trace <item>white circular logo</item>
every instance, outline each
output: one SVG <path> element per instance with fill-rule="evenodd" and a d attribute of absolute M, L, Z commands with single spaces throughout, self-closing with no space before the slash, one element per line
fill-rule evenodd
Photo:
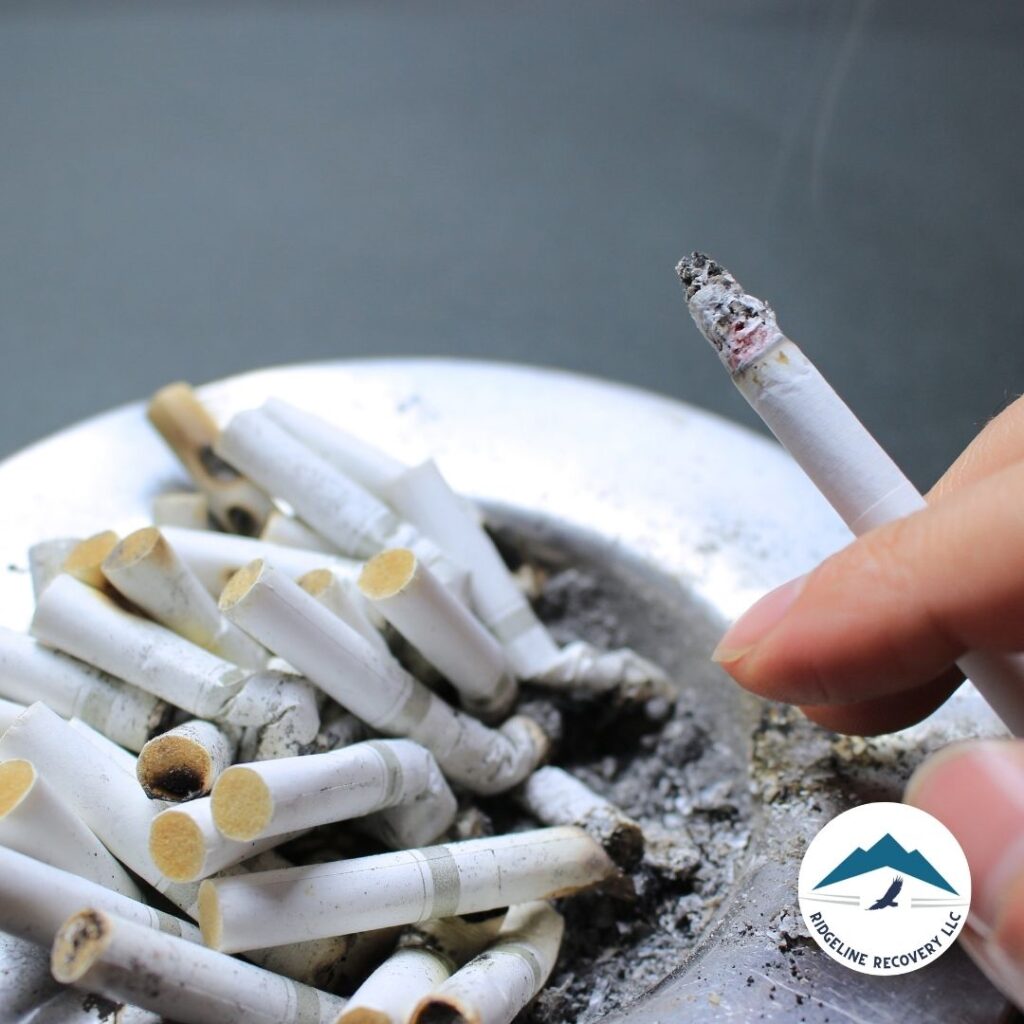
<path fill-rule="evenodd" d="M 826 825 L 811 842 L 803 858 L 799 878 L 799 902 L 802 916 L 813 938 L 830 957 L 855 971 L 875 975 L 896 975 L 911 972 L 935 960 L 952 945 L 967 919 L 971 894 L 969 866 L 957 840 L 943 824 L 924 811 L 899 803 L 868 803 L 842 813 Z"/>

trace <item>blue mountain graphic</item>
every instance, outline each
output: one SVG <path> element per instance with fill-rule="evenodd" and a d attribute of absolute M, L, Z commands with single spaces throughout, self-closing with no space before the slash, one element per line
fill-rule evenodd
<path fill-rule="evenodd" d="M 813 888 L 818 889 L 831 884 L 849 879 L 883 867 L 908 875 L 957 895 L 956 891 L 918 850 L 908 852 L 887 832 L 882 838 L 867 850 L 858 847 Z"/>

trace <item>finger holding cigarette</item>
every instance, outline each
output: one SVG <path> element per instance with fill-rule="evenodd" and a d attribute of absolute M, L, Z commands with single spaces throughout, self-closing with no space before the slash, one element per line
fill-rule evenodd
<path fill-rule="evenodd" d="M 214 449 L 221 430 L 188 383 L 181 382 L 166 386 L 152 397 L 147 412 L 150 421 L 181 461 L 201 491 L 206 495 L 211 513 L 221 527 L 234 533 L 252 536 L 257 535 L 274 506 L 271 499 L 217 454 Z"/>
<path fill-rule="evenodd" d="M 411 1017 L 410 1024 L 433 1024 L 436 1020 L 455 1024 L 509 1024 L 543 987 L 555 965 L 564 931 L 564 920 L 547 902 L 537 901 L 511 907 L 497 941 L 485 951 L 456 972 L 433 992 L 422 999 Z"/>
<path fill-rule="evenodd" d="M 279 976 L 258 967 L 144 927 L 90 907 L 67 919 L 52 942 L 51 967 L 54 977 L 62 983 L 136 1005 L 187 1024 L 332 1024 L 345 1005 L 343 999 Z"/>
<path fill-rule="evenodd" d="M 438 917 L 449 917 L 578 892 L 618 877 L 618 870 L 598 842 L 578 828 L 551 828 L 282 870 L 206 880 L 200 888 L 199 921 L 206 944 L 226 952 L 406 924 Z"/>
<path fill-rule="evenodd" d="M 453 709 L 299 587 L 282 574 L 259 560 L 239 572 L 225 589 L 219 605 L 226 615 L 253 637 L 292 664 L 329 695 L 375 729 L 393 736 L 407 736 L 431 750 L 447 777 L 475 792 L 499 792 L 521 781 L 547 754 L 547 740 L 533 721 L 522 718 L 511 718 L 497 731 Z"/>
<path fill-rule="evenodd" d="M 714 656 L 750 687 L 763 691 L 782 688 L 781 693 L 804 704 L 855 703 L 893 691 L 922 689 L 955 659 L 1013 733 L 1024 734 L 1024 658 L 1014 653 L 1021 645 L 1002 609 L 1019 606 L 1020 589 L 1006 579 L 1020 532 L 1012 512 L 1024 487 L 1024 469 L 1014 464 L 927 509 L 923 498 L 798 347 L 782 333 L 768 304 L 744 291 L 730 272 L 702 253 L 692 253 L 677 268 L 694 322 L 717 351 L 740 391 L 856 535 L 866 535 L 812 573 L 768 595 L 726 634 Z M 893 664 L 892 651 L 905 651 L 903 670 Z M 943 683 L 927 695 L 938 699 L 950 689 Z"/>

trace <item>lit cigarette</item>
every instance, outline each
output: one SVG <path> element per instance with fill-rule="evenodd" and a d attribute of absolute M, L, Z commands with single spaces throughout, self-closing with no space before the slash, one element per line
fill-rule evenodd
<path fill-rule="evenodd" d="M 510 1024 L 519 1012 L 543 987 L 556 962 L 564 930 L 564 919 L 546 902 L 539 901 L 511 907 L 497 941 L 482 954 L 469 962 L 420 1002 L 410 1020 L 412 1024 L 428 1024 L 442 1019 L 451 1024 Z"/>
<path fill-rule="evenodd" d="M 161 531 L 178 556 L 189 565 L 208 591 L 215 597 L 219 595 L 231 577 L 240 569 L 257 558 L 262 558 L 293 579 L 317 569 L 328 568 L 335 572 L 343 579 L 355 580 L 361 569 L 361 562 L 344 558 L 338 555 L 328 556 L 320 552 L 272 544 L 262 541 L 204 530 L 189 530 L 167 527 Z"/>
<path fill-rule="evenodd" d="M 114 678 L 82 662 L 44 647 L 29 636 L 0 627 L 0 694 L 17 702 L 28 704 L 38 700 L 44 701 L 63 718 L 79 717 L 120 745 L 137 751 L 163 726 L 171 710 L 164 702 L 148 692 Z"/>
<path fill-rule="evenodd" d="M 107 590 L 109 585 L 101 569 L 103 561 L 120 540 L 115 532 L 107 530 L 80 541 L 69 552 L 62 567 L 63 571 L 68 573 L 83 583 L 100 590 Z"/>
<path fill-rule="evenodd" d="M 537 820 L 546 825 L 575 825 L 582 828 L 595 838 L 618 864 L 626 866 L 636 863 L 643 854 L 644 836 L 639 824 L 610 802 L 593 791 L 577 778 L 560 768 L 553 766 L 544 766 L 533 773 L 516 792 L 520 802 Z"/>
<path fill-rule="evenodd" d="M 322 864 L 208 880 L 200 888 L 199 922 L 206 944 L 227 952 L 412 923 L 438 917 L 449 917 L 578 892 L 614 878 L 618 871 L 601 846 L 584 831 L 572 827 L 538 830 Z"/>
<path fill-rule="evenodd" d="M 548 741 L 533 721 L 520 717 L 509 719 L 498 731 L 454 710 L 356 632 L 281 573 L 258 560 L 238 573 L 225 589 L 219 605 L 226 615 L 253 637 L 292 664 L 329 695 L 375 729 L 386 734 L 414 739 L 432 752 L 447 777 L 475 793 L 496 793 L 520 782 L 547 754 Z"/>
<path fill-rule="evenodd" d="M 133 899 L 141 899 L 141 892 L 124 869 L 80 818 L 37 771 L 32 762 L 24 759 L 0 760 L 0 845 L 88 879 Z"/>
<path fill-rule="evenodd" d="M 630 650 L 602 651 L 580 640 L 561 650 L 533 611 L 480 522 L 468 511 L 463 500 L 454 492 L 431 459 L 407 470 L 388 484 L 387 497 L 393 506 L 428 537 L 435 541 L 452 561 L 470 569 L 469 585 L 472 607 L 501 644 L 516 676 L 559 688 L 589 690 L 600 692 L 623 688 L 632 697 L 644 698 L 666 690 L 667 678 L 659 668 Z"/>
<path fill-rule="evenodd" d="M 358 585 L 363 595 L 460 693 L 468 710 L 483 717 L 496 718 L 508 712 L 517 695 L 517 686 L 501 646 L 467 608 L 450 593 L 410 549 L 398 548 L 380 553 L 368 561 L 360 576 Z"/>
<path fill-rule="evenodd" d="M 167 1017 L 197 1024 L 332 1024 L 346 1004 L 343 999 L 306 986 L 241 961 L 89 907 L 68 919 L 57 933 L 52 946 L 51 968 L 57 981 L 151 1010 Z"/>
<path fill-rule="evenodd" d="M 35 543 L 28 550 L 28 560 L 34 598 L 36 599 L 54 577 L 63 571 L 64 564 L 71 552 L 80 542 L 80 538 L 56 538 Z"/>
<path fill-rule="evenodd" d="M 303 575 L 296 582 L 320 603 L 348 624 L 382 653 L 391 653 L 379 629 L 375 625 L 367 613 L 374 611 L 353 583 L 329 569 L 317 569 Z M 383 625 L 383 617 L 378 620 Z"/>
<path fill-rule="evenodd" d="M 211 722 L 195 719 L 183 723 L 151 740 L 142 748 L 137 761 L 137 778 L 149 798 L 175 802 L 181 802 L 208 795 L 220 774 L 232 764 L 237 745 L 235 737 Z"/>
<path fill-rule="evenodd" d="M 456 917 L 429 922 L 405 935 L 396 951 L 365 979 L 349 1000 L 337 1024 L 403 1024 L 408 1020 L 419 1001 L 443 983 L 455 970 L 496 938 L 505 915 L 501 912 L 480 922 L 468 922 Z"/>
<path fill-rule="evenodd" d="M 730 273 L 706 255 L 696 252 L 681 261 L 676 269 L 684 288 L 691 316 L 731 374 L 735 385 L 779 440 L 783 444 L 856 536 L 925 507 L 925 500 L 798 347 L 779 330 L 773 310 L 765 302 L 746 293 Z M 1014 735 L 1024 735 L 1024 656 L 972 651 L 957 662 Z"/>
<path fill-rule="evenodd" d="M 318 733 L 319 719 L 315 696 L 308 684 L 289 676 L 271 672 L 252 674 L 194 644 L 158 624 L 129 613 L 102 594 L 65 574 L 53 581 L 42 595 L 33 618 L 32 631 L 40 640 L 130 682 L 200 718 L 218 720 L 241 726 L 263 726 L 265 750 L 260 756 L 280 756 L 294 753 L 301 745 L 311 743 Z"/>
<path fill-rule="evenodd" d="M 127 772 L 120 763 L 40 702 L 32 705 L 0 736 L 0 760 L 22 759 L 32 762 L 38 772 L 120 862 L 152 885 L 160 888 L 161 878 L 148 854 L 149 825 L 160 806 L 146 797 L 133 774 Z"/>
<path fill-rule="evenodd" d="M 153 499 L 151 511 L 153 522 L 158 527 L 171 526 L 183 528 L 205 530 L 210 528 L 210 513 L 208 499 L 200 492 L 170 492 L 158 495 Z"/>
<path fill-rule="evenodd" d="M 263 541 L 287 547 L 291 547 L 337 555 L 337 547 L 325 538 L 296 518 L 275 510 L 268 518 L 259 538 Z"/>
<path fill-rule="evenodd" d="M 301 518 L 345 553 L 358 557 L 369 557 L 383 548 L 394 546 L 412 546 L 431 561 L 440 556 L 434 545 L 419 536 L 413 528 L 399 520 L 393 511 L 355 482 L 339 472 L 259 410 L 250 410 L 235 415 L 221 435 L 217 448 L 219 453 L 241 467 L 270 493 L 288 502 Z"/>
<path fill-rule="evenodd" d="M 131 534 L 113 548 L 102 563 L 102 573 L 117 590 L 156 621 L 196 644 L 226 660 L 246 668 L 259 669 L 265 667 L 269 656 L 265 650 L 221 615 L 213 598 L 192 570 L 179 557 L 156 527 L 147 527 Z"/>
<path fill-rule="evenodd" d="M 81 876 L 58 868 L 0 845 L 0 928 L 29 941 L 48 945 L 64 920 L 83 905 L 90 905 L 135 922 L 145 927 L 163 931 L 195 943 L 202 943 L 199 929 L 192 923 L 163 912 Z"/>
<path fill-rule="evenodd" d="M 211 798 L 212 819 L 218 830 L 230 839 L 244 841 L 308 829 L 320 825 L 351 819 L 416 802 L 426 804 L 418 834 L 402 837 L 410 845 L 423 845 L 434 840 L 448 828 L 455 816 L 456 802 L 432 755 L 424 747 L 407 740 L 367 741 L 326 753 L 232 766 L 217 779 Z"/>
<path fill-rule="evenodd" d="M 250 841 L 238 841 L 227 838 L 214 826 L 210 797 L 203 797 L 159 812 L 151 821 L 148 845 L 150 858 L 162 876 L 175 883 L 187 883 L 199 881 L 286 841 L 292 834 L 266 836 Z"/>
<path fill-rule="evenodd" d="M 245 535 L 257 535 L 274 506 L 269 497 L 219 456 L 214 449 L 221 430 L 187 383 L 176 383 L 161 389 L 152 397 L 148 410 L 149 419 L 181 461 L 199 488 L 206 495 L 212 516 L 225 529 Z"/>

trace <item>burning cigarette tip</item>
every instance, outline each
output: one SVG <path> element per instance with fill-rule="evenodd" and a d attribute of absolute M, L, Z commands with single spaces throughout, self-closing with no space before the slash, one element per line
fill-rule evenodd
<path fill-rule="evenodd" d="M 677 263 L 676 272 L 683 286 L 691 315 L 698 328 L 719 354 L 723 362 L 734 375 L 740 373 L 784 339 L 777 326 L 774 312 L 766 302 L 745 292 L 734 276 L 723 266 L 706 254 L 694 252 Z"/>

